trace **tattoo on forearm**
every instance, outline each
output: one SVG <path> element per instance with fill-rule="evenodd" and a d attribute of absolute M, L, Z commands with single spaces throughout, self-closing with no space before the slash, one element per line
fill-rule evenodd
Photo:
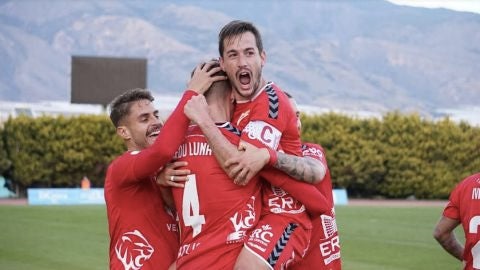
<path fill-rule="evenodd" d="M 318 166 L 312 159 L 299 157 L 297 156 L 289 155 L 282 153 L 278 153 L 277 157 L 277 161 L 274 165 L 274 167 L 286 173 L 297 180 L 304 181 L 308 183 L 314 183 L 318 178 L 319 173 L 317 168 Z"/>
<path fill-rule="evenodd" d="M 463 260 L 463 249 L 462 245 L 458 242 L 454 236 L 450 236 L 450 237 L 438 240 L 440 244 L 441 244 L 443 248 L 455 257 L 461 261 Z"/>

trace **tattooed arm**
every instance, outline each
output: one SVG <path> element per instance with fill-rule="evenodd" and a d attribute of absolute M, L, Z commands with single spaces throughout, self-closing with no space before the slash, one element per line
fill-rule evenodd
<path fill-rule="evenodd" d="M 283 153 L 281 152 L 277 152 L 277 161 L 272 166 L 286 173 L 292 177 L 298 180 L 304 181 L 311 184 L 315 184 L 321 181 L 325 177 L 326 171 L 326 167 L 319 160 L 309 157 L 300 157 Z"/>
<path fill-rule="evenodd" d="M 435 227 L 433 235 L 437 241 L 446 251 L 459 260 L 463 262 L 463 254 L 464 248 L 461 244 L 456 238 L 454 233 L 454 229 L 460 224 L 458 220 L 453 219 L 443 216 L 442 216 Z"/>

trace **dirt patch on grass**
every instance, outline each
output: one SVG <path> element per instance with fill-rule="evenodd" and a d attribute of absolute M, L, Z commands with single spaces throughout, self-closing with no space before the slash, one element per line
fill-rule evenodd
<path fill-rule="evenodd" d="M 418 206 L 442 206 L 442 207 L 446 205 L 448 201 L 444 200 L 395 200 L 363 199 L 348 199 L 348 205 L 355 206 L 379 206 L 383 207 L 388 206 L 396 207 L 401 206 L 409 206 L 413 207 Z"/>
<path fill-rule="evenodd" d="M 27 199 L 25 198 L 19 198 L 21 199 L 13 198 L 0 198 L 0 205 L 27 205 L 28 203 Z"/>

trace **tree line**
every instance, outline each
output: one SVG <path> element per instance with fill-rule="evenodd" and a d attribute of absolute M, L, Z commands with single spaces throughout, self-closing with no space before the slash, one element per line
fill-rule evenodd
<path fill-rule="evenodd" d="M 456 123 L 446 118 L 439 121 L 427 120 L 416 114 L 402 114 L 398 112 L 391 112 L 380 118 L 358 118 L 336 113 L 330 113 L 318 115 L 302 115 L 302 141 L 320 144 L 325 149 L 334 187 L 347 189 L 348 196 L 368 198 L 376 197 L 391 198 L 446 199 L 452 188 L 463 178 L 480 170 L 480 129 L 463 122 Z M 94 187 L 102 187 L 109 162 L 126 150 L 123 143 L 115 134 L 115 129 L 106 115 L 84 115 L 72 117 L 61 116 L 57 117 L 44 116 L 37 118 L 24 116 L 8 119 L 0 129 L 0 174 L 9 180 L 10 188 L 25 197 L 27 188 L 36 187 L 78 187 L 82 178 L 87 175 Z"/>

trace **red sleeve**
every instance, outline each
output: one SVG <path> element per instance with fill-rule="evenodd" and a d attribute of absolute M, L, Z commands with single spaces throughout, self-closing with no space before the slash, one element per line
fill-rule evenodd
<path fill-rule="evenodd" d="M 148 178 L 154 174 L 163 166 L 172 159 L 175 152 L 183 141 L 190 121 L 183 112 L 185 103 L 193 96 L 198 94 L 193 91 L 189 90 L 185 92 L 177 106 L 172 113 L 163 126 L 159 135 L 154 143 L 149 147 L 135 154 L 132 151 L 133 157 L 130 159 L 131 163 L 131 170 L 127 170 L 124 179 L 128 181 L 131 180 L 140 180 Z"/>
<path fill-rule="evenodd" d="M 443 215 L 446 217 L 457 220 L 460 220 L 459 198 L 460 194 L 459 195 L 461 184 L 463 183 L 459 183 L 454 189 L 451 193 L 449 200 L 444 210 Z"/>
<path fill-rule="evenodd" d="M 315 186 L 299 181 L 295 180 L 286 174 L 273 168 L 265 168 L 260 172 L 260 176 L 270 183 L 274 186 L 279 187 L 283 189 L 303 204 L 304 204 L 308 212 L 313 216 L 318 216 L 325 213 L 330 213 L 332 206 L 326 198 Z"/>

